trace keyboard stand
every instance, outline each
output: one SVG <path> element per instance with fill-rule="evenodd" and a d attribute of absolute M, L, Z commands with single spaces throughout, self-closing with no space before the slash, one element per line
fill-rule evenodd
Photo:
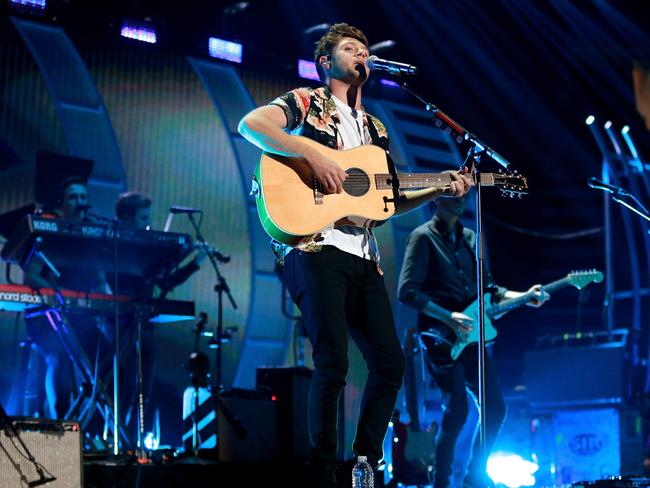
<path fill-rule="evenodd" d="M 94 369 L 87 355 L 70 326 L 65 316 L 59 308 L 48 307 L 41 309 L 33 309 L 25 313 L 26 318 L 44 315 L 55 332 L 73 365 L 81 375 L 84 381 L 93 386 L 94 395 L 89 398 L 91 404 L 89 408 L 91 413 L 84 415 L 84 419 L 80 420 L 84 429 L 92 417 L 95 408 L 99 407 L 98 409 L 104 420 L 112 425 L 112 417 L 115 413 L 112 400 L 103 381 L 94 375 Z M 87 394 L 82 390 L 65 417 L 72 418 L 82 403 L 82 397 Z M 123 427 L 120 427 L 120 438 L 128 447 L 132 446 L 132 442 Z M 92 405 L 95 396 L 98 397 L 98 404 Z"/>

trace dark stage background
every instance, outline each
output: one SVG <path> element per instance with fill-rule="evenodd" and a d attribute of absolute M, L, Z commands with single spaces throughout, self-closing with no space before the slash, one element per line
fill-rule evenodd
<path fill-rule="evenodd" d="M 258 240 L 258 222 L 249 218 L 248 176 L 242 175 L 237 156 L 230 141 L 231 131 L 193 67 L 192 61 L 231 66 L 206 56 L 207 36 L 214 35 L 244 43 L 244 63 L 234 69 L 258 106 L 296 85 L 313 83 L 295 77 L 295 59 L 310 59 L 312 46 L 302 31 L 321 22 L 347 21 L 365 30 L 371 44 L 393 38 L 397 45 L 379 56 L 413 63 L 422 69 L 412 86 L 507 158 L 530 179 L 530 194 L 520 200 L 503 199 L 488 190 L 484 199 L 485 225 L 491 271 L 500 284 L 516 290 L 557 279 L 574 269 L 604 268 L 603 194 L 586 186 L 587 177 L 600 176 L 602 156 L 584 120 L 592 113 L 600 126 L 609 119 L 617 130 L 627 124 L 643 158 L 650 154 L 650 136 L 636 110 L 631 75 L 633 63 L 650 61 L 649 17 L 644 2 L 542 2 L 507 0 L 483 2 L 378 1 L 374 2 L 312 1 L 253 2 L 240 12 L 222 13 L 229 2 L 196 0 L 180 3 L 154 0 L 137 2 L 52 2 L 53 14 L 35 20 L 62 27 L 77 50 L 103 102 L 124 168 L 123 189 L 140 191 L 152 197 L 154 228 L 162 228 L 170 204 L 204 208 L 203 234 L 233 259 L 222 268 L 240 308 L 225 307 L 225 325 L 239 327 L 232 344 L 224 348 L 223 383 L 250 388 L 250 372 L 240 358 L 251 326 L 263 335 L 262 317 L 282 323 L 279 301 L 264 302 L 266 309 L 253 311 L 262 282 L 256 281 L 259 266 L 270 268 L 271 255 Z M 35 153 L 39 150 L 72 153 L 48 84 L 5 7 L 0 27 L 0 140 L 3 150 L 0 166 L 0 213 L 33 202 Z M 542 335 L 604 330 L 603 285 L 588 288 L 580 299 L 575 288 L 560 292 L 540 310 L 521 309 L 499 321 L 500 336 L 494 351 L 505 390 L 510 391 L 523 382 L 523 356 Z M 192 348 L 191 323 L 159 326 L 159 400 L 170 406 L 162 441 L 173 444 L 180 429 L 181 392 L 190 382 L 183 365 Z M 0 401 L 8 400 L 25 327 L 19 317 L 0 315 Z M 198 311 L 207 311 L 214 326 L 216 311 L 213 270 L 207 266 L 173 293 L 173 298 L 196 300 Z M 621 231 L 619 209 L 614 212 L 614 251 L 617 289 L 630 288 L 629 239 Z M 123 17 L 146 17 L 156 25 L 159 43 L 147 45 L 119 38 L 118 27 Z M 389 291 L 393 301 L 402 255 L 388 225 L 380 230 Z M 346 416 L 352 418 L 364 374 L 357 350 L 353 350 Z M 419 108 L 413 98 L 396 90 L 373 86 L 366 93 L 380 106 L 383 100 Z M 632 327 L 630 300 L 618 302 L 614 327 Z M 257 365 L 295 364 L 290 350 L 259 357 Z M 647 356 L 647 302 L 642 304 L 641 356 Z M 648 259 L 642 254 L 638 265 L 642 287 L 648 288 Z M 397 305 L 400 329 L 410 325 L 411 316 Z M 178 216 L 172 229 L 191 233 L 190 225 Z M 407 217 L 411 227 L 427 217 L 423 212 Z M 643 249 L 644 236 L 632 239 Z M 487 162 L 484 170 L 496 170 L 494 163 Z M 267 284 L 275 281 L 272 273 L 266 273 Z"/>

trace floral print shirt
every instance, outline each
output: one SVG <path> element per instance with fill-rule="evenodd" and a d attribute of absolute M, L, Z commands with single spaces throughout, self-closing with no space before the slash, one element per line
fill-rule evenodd
<path fill-rule="evenodd" d="M 331 148 L 339 150 L 343 148 L 343 142 L 337 127 L 340 121 L 339 113 L 329 87 L 322 86 L 317 88 L 304 87 L 295 89 L 271 101 L 269 105 L 276 105 L 284 110 L 288 123 L 287 128 L 292 134 L 304 136 Z M 377 118 L 363 111 L 363 134 L 364 144 L 374 144 L 387 151 L 389 146 L 388 133 L 383 123 Z M 296 248 L 308 252 L 319 252 L 322 247 L 320 234 L 316 234 L 311 240 L 300 244 Z M 293 248 L 272 240 L 272 248 L 281 264 L 285 257 Z"/>
<path fill-rule="evenodd" d="M 340 120 L 334 99 L 328 87 L 323 86 L 318 88 L 297 88 L 273 100 L 270 104 L 278 106 L 284 110 L 288 123 L 288 129 L 291 133 L 307 137 L 333 149 L 343 149 L 342 142 L 337 126 Z M 382 122 L 377 118 L 368 114 L 363 109 L 364 143 L 377 145 L 388 151 L 389 142 L 387 131 Z"/>

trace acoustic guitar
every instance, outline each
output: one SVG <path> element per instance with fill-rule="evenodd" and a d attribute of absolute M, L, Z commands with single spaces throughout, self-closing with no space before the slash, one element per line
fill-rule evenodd
<path fill-rule="evenodd" d="M 371 227 L 393 216 L 395 212 L 395 203 L 402 191 L 432 188 L 447 188 L 453 180 L 448 173 L 397 173 L 388 153 L 376 145 L 365 145 L 347 150 L 335 150 L 298 135 L 303 141 L 336 162 L 348 175 L 341 194 L 324 194 L 321 185 L 303 159 L 286 157 L 264 152 L 254 173 L 251 194 L 255 196 L 259 218 L 264 229 L 274 239 L 287 245 L 296 245 L 309 239 L 333 224 Z M 525 192 L 527 188 L 527 178 L 515 173 L 480 173 L 481 185 L 497 187 L 511 196 Z"/>

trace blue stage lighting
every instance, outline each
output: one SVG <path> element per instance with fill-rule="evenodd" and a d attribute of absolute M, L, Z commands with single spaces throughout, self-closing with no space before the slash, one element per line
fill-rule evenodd
<path fill-rule="evenodd" d="M 124 21 L 122 25 L 120 33 L 123 37 L 152 44 L 157 42 L 156 32 L 154 26 L 144 22 Z"/>
<path fill-rule="evenodd" d="M 534 473 L 538 471 L 539 467 L 536 463 L 524 459 L 520 456 L 512 453 L 500 452 L 496 452 L 489 456 L 487 467 L 487 473 L 494 483 L 503 485 L 509 488 L 517 488 L 535 485 L 535 478 Z"/>
<path fill-rule="evenodd" d="M 46 7 L 46 0 L 10 0 L 9 4 L 12 9 L 17 11 L 24 12 L 41 13 L 45 11 Z"/>
<path fill-rule="evenodd" d="M 298 76 L 302 78 L 314 80 L 319 81 L 320 79 L 314 62 L 302 59 L 298 59 Z"/>
<path fill-rule="evenodd" d="M 208 54 L 212 57 L 238 63 L 242 63 L 243 45 L 238 43 L 217 38 L 211 37 L 209 39 L 208 50 Z"/>
<path fill-rule="evenodd" d="M 595 117 L 593 115 L 589 115 L 586 119 L 585 122 L 587 125 L 591 125 L 595 120 Z"/>
<path fill-rule="evenodd" d="M 380 84 L 387 87 L 394 88 L 399 88 L 400 86 L 397 82 L 387 79 L 381 78 L 379 81 Z"/>
<path fill-rule="evenodd" d="M 153 432 L 147 432 L 144 437 L 144 445 L 145 449 L 149 450 L 153 450 L 158 448 L 159 446 L 159 438 L 158 440 Z"/>

